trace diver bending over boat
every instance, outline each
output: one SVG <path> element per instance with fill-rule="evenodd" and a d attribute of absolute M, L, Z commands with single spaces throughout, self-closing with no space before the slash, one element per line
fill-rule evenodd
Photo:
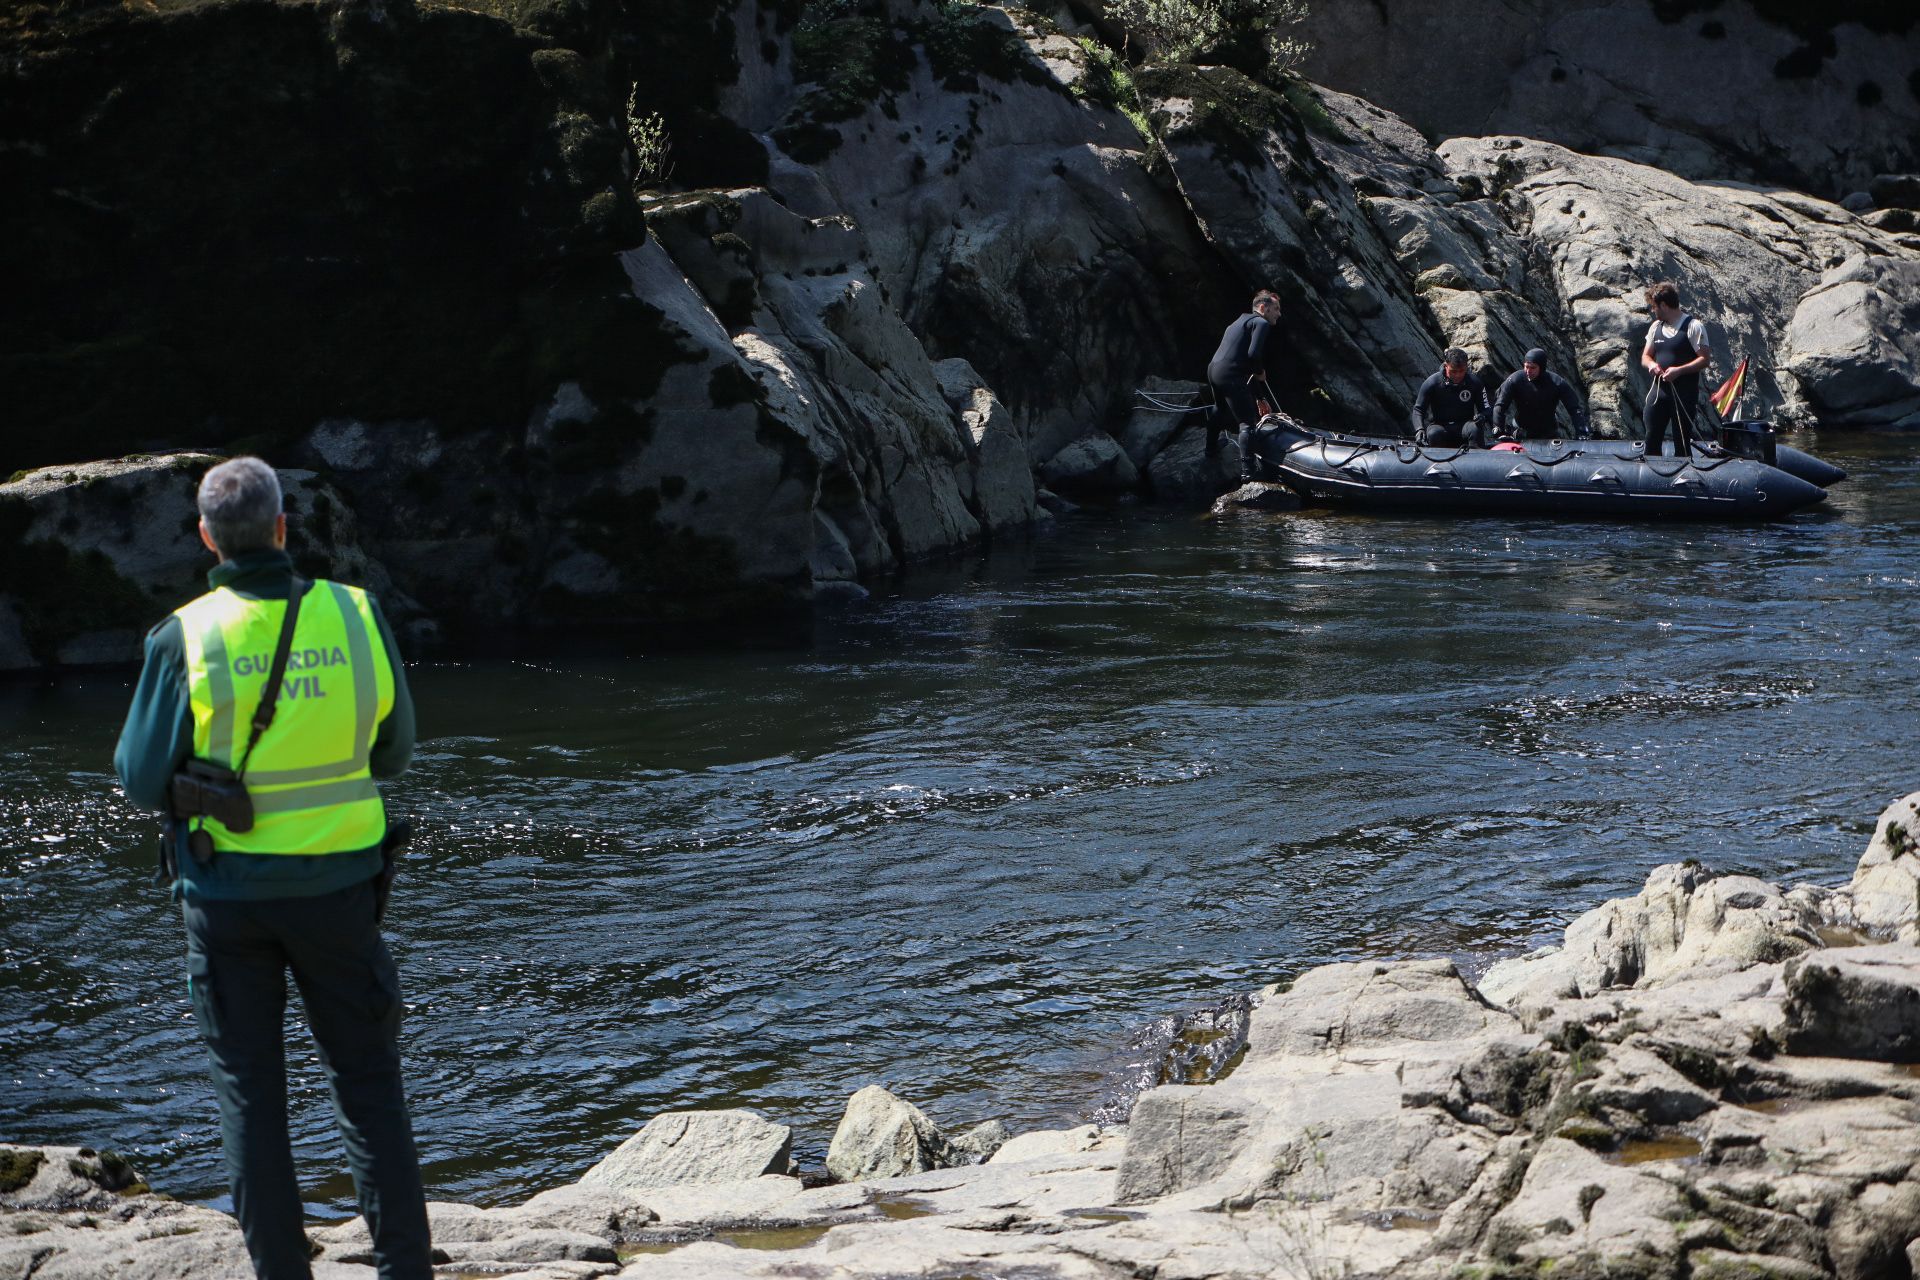
<path fill-rule="evenodd" d="M 1250 386 L 1256 380 L 1267 382 L 1266 368 L 1281 307 L 1279 295 L 1264 289 L 1254 293 L 1250 311 L 1227 326 L 1207 369 L 1207 379 L 1213 394 L 1213 409 L 1207 425 L 1206 452 L 1210 457 L 1217 451 L 1219 438 L 1232 424 L 1239 448 L 1242 482 L 1253 478 L 1252 431 L 1263 410 L 1258 407 Z"/>

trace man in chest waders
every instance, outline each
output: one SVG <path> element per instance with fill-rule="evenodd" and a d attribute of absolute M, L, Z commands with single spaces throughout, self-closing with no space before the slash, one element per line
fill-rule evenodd
<path fill-rule="evenodd" d="M 210 469 L 198 489 L 199 536 L 220 561 L 208 574 L 212 590 L 173 613 L 147 635 L 143 668 L 114 761 L 128 799 L 171 816 L 163 872 L 186 918 L 188 991 L 198 1029 L 208 1047 L 234 1208 L 260 1280 L 310 1280 L 309 1251 L 288 1130 L 283 1026 L 290 970 L 319 1050 L 381 1280 L 427 1280 L 433 1270 L 422 1183 L 402 1081 L 397 1035 L 403 1010 L 396 969 L 379 930 L 393 842 L 375 780 L 404 771 L 414 747 L 414 711 L 393 637 L 373 598 L 356 587 L 297 578 L 287 552 L 281 488 L 275 471 L 257 458 L 237 458 Z"/>
<path fill-rule="evenodd" d="M 1257 469 L 1252 449 L 1253 427 L 1260 417 L 1251 384 L 1255 380 L 1266 382 L 1266 367 L 1274 340 L 1273 335 L 1282 306 L 1278 295 L 1264 289 L 1254 295 L 1250 310 L 1227 327 L 1206 371 L 1214 402 L 1207 429 L 1206 453 L 1210 456 L 1217 451 L 1219 434 L 1234 428 L 1240 455 L 1241 482 L 1251 481 Z"/>
<path fill-rule="evenodd" d="M 1710 359 L 1705 325 L 1680 310 L 1677 287 L 1670 282 L 1661 282 L 1648 289 L 1646 295 L 1653 316 L 1640 361 L 1654 379 L 1645 408 L 1646 443 L 1645 457 L 1659 456 L 1665 433 L 1672 429 L 1675 456 L 1690 457 L 1692 431 L 1701 418 L 1700 394 L 1701 374 Z"/>

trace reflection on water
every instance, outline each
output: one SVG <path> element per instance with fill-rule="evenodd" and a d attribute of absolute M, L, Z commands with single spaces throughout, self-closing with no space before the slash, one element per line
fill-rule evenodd
<path fill-rule="evenodd" d="M 389 794 L 422 830 L 397 895 L 395 943 L 410 997 L 407 1064 L 432 1195 L 499 1203 L 575 1177 L 651 1115 L 669 1108 L 751 1106 L 796 1125 L 801 1159 L 817 1164 L 848 1093 L 875 1080 L 892 1084 L 950 1129 L 997 1116 L 1017 1128 L 1079 1122 L 1097 1108 L 1144 1025 L 1333 958 L 1450 954 L 1473 966 L 1551 939 L 1572 915 L 1683 856 L 1772 878 L 1845 879 L 1881 806 L 1915 786 L 1911 741 L 1920 671 L 1913 548 L 1920 498 L 1911 442 L 1851 439 L 1824 448 L 1855 476 L 1827 510 L 1777 525 L 1723 528 L 1432 521 L 1315 513 L 1220 522 L 1141 512 L 1086 516 L 984 559 L 920 573 L 901 590 L 821 617 L 807 646 L 433 664 L 413 669 L 424 740 L 415 770 Z M 0 1138 L 121 1149 L 163 1189 L 198 1198 L 219 1191 L 217 1133 L 185 994 L 178 913 L 145 886 L 149 825 L 109 795 L 108 761 L 132 677 L 111 674 L 1 685 Z M 313 1202 L 347 1203 L 313 1051 L 292 1048 L 295 1125 Z"/>

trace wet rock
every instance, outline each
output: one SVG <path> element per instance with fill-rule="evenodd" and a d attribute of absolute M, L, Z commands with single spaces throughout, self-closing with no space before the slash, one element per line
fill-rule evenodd
<path fill-rule="evenodd" d="M 1078 504 L 1046 488 L 1042 487 L 1036 490 L 1036 504 L 1046 514 L 1056 517 L 1069 514 L 1080 509 Z"/>
<path fill-rule="evenodd" d="M 826 1169 L 843 1182 L 865 1181 L 944 1167 L 959 1162 L 960 1154 L 927 1116 L 916 1107 L 878 1085 L 869 1085 L 853 1094 L 830 1144 Z"/>
<path fill-rule="evenodd" d="M 964 1162 L 981 1163 L 989 1161 L 1012 1137 L 1005 1123 L 997 1120 L 989 1120 L 968 1130 L 952 1141 L 952 1147 L 957 1159 Z"/>
<path fill-rule="evenodd" d="M 1215 515 L 1231 514 L 1237 511 L 1293 511 L 1301 508 L 1303 502 L 1297 493 L 1283 485 L 1258 481 L 1245 484 L 1238 489 L 1217 498 L 1212 509 Z"/>
<path fill-rule="evenodd" d="M 1049 489 L 1074 497 L 1111 496 L 1129 492 L 1136 488 L 1139 480 L 1138 470 L 1114 438 L 1098 431 L 1088 433 L 1069 443 L 1040 466 L 1040 474 Z"/>
<path fill-rule="evenodd" d="M 1150 460 L 1146 474 L 1148 487 L 1155 502 L 1203 509 L 1220 494 L 1237 485 L 1241 467 L 1237 440 L 1225 436 L 1218 438 L 1215 453 L 1206 454 L 1204 425 L 1195 423 L 1172 438 L 1168 445 Z"/>
<path fill-rule="evenodd" d="M 960 419 L 972 464 L 967 492 L 970 507 L 988 532 L 1008 530 L 1032 523 L 1036 515 L 1035 486 L 1026 445 L 1014 416 L 966 360 L 955 358 L 938 362 L 933 366 L 943 394 Z"/>
<path fill-rule="evenodd" d="M 627 1189 L 741 1181 L 772 1173 L 785 1174 L 791 1166 L 791 1128 L 770 1122 L 750 1110 L 669 1112 L 656 1117 L 580 1178 L 580 1185 L 591 1188 Z"/>
<path fill-rule="evenodd" d="M 205 575 L 215 562 L 198 537 L 195 497 L 200 477 L 222 457 L 204 453 L 180 452 L 40 468 L 0 485 L 0 553 L 13 563 L 7 589 L 0 592 L 0 658 L 1 668 L 138 662 L 146 629 L 207 589 Z M 288 549 L 300 571 L 367 587 L 379 597 L 392 625 L 402 628 L 420 612 L 409 598 L 396 592 L 384 566 L 362 548 L 359 521 L 340 493 L 310 470 L 279 469 L 289 520 Z"/>
<path fill-rule="evenodd" d="M 1862 213 L 1872 210 L 1876 203 L 1871 195 L 1864 191 L 1855 191 L 1845 194 L 1838 202 L 1842 208 L 1855 213 Z"/>
<path fill-rule="evenodd" d="M 1909 944 L 1895 943 L 1814 953 L 1788 962 L 1785 971 L 1786 1001 L 1781 1043 L 1790 1053 L 1896 1062 L 1920 1062 L 1920 951 Z"/>
<path fill-rule="evenodd" d="M 1187 430 L 1204 430 L 1211 400 L 1210 391 L 1204 383 L 1155 376 L 1145 379 L 1141 393 L 1118 436 L 1122 447 L 1138 469 L 1146 470 L 1151 461 L 1177 434 Z M 1164 406 L 1195 406 L 1183 412 Z"/>

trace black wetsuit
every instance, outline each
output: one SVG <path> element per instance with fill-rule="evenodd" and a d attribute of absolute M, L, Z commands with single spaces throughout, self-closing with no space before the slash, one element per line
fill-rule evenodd
<path fill-rule="evenodd" d="M 1563 404 L 1568 411 L 1576 439 L 1588 436 L 1588 414 L 1578 394 L 1568 381 L 1550 370 L 1543 370 L 1537 379 L 1529 379 L 1523 369 L 1513 373 L 1501 384 L 1495 400 L 1494 420 L 1497 431 L 1519 438 L 1546 438 L 1555 435 L 1555 409 Z"/>
<path fill-rule="evenodd" d="M 1485 431 L 1490 419 L 1490 408 L 1484 384 L 1469 371 L 1460 383 L 1448 382 L 1444 368 L 1429 376 L 1416 393 L 1412 408 L 1411 421 L 1415 438 L 1429 443 L 1445 445 L 1486 444 Z M 1475 429 L 1469 433 L 1467 424 L 1473 424 Z"/>
<path fill-rule="evenodd" d="M 1691 451 L 1688 436 L 1692 427 L 1701 421 L 1700 396 L 1701 378 L 1698 370 L 1666 383 L 1656 382 L 1652 399 L 1645 409 L 1646 456 L 1659 455 L 1669 424 L 1673 430 L 1675 456 L 1689 456 Z M 1682 314 L 1672 336 L 1656 338 L 1651 344 L 1653 359 L 1662 370 L 1687 363 L 1703 353 L 1686 334 L 1694 322 L 1690 315 Z"/>
<path fill-rule="evenodd" d="M 1264 378 L 1266 357 L 1274 325 L 1257 313 L 1247 312 L 1227 327 L 1206 371 L 1214 399 L 1214 410 L 1207 427 L 1207 453 L 1215 451 L 1218 434 L 1233 428 L 1237 432 L 1243 478 L 1253 474 L 1252 428 L 1259 416 L 1248 380 L 1251 375 Z"/>

